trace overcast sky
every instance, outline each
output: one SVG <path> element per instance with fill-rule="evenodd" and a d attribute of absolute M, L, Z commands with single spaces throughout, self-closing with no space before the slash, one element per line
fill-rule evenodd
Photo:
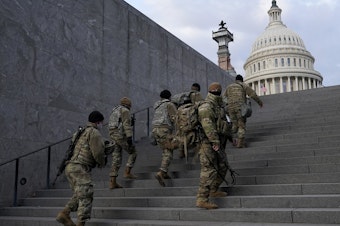
<path fill-rule="evenodd" d="M 231 63 L 234 67 L 237 73 L 244 75 L 243 65 L 250 54 L 252 45 L 258 36 L 263 33 L 269 22 L 269 17 L 267 13 L 272 4 L 272 0 L 125 0 L 125 1 L 204 56 L 213 62 L 217 64 L 217 51 L 218 45 L 212 38 L 212 31 L 217 31 L 221 20 L 225 21 L 228 29 L 234 36 L 234 42 L 229 42 L 229 48 L 231 55 Z M 291 30 L 298 34 L 304 42 L 306 48 L 312 55 L 315 59 L 314 68 L 316 71 L 320 72 L 323 77 L 323 85 L 327 86 L 340 85 L 340 46 L 339 42 L 340 36 L 340 0 L 276 0 L 277 4 L 282 10 L 281 18 L 284 24 Z"/>

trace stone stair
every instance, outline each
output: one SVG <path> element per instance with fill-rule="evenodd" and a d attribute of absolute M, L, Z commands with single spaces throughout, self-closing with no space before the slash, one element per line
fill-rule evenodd
<path fill-rule="evenodd" d="M 266 226 L 270 225 L 283 226 L 340 225 L 340 114 L 340 86 L 330 87 L 268 96 L 262 97 L 265 106 L 261 109 L 253 102 L 253 116 L 247 120 L 247 149 L 237 149 L 227 143 L 227 153 L 230 164 L 238 174 L 235 186 L 223 185 L 222 189 L 228 193 L 228 197 L 211 199 L 220 207 L 215 210 L 205 210 L 194 207 L 199 180 L 199 165 L 192 152 L 188 163 L 177 157 L 177 152 L 170 168 L 172 179 L 166 181 L 166 187 L 160 187 L 154 176 L 160 164 L 161 152 L 157 147 L 150 145 L 148 138 L 136 142 L 138 154 L 137 162 L 133 171 L 139 178 L 135 180 L 126 180 L 119 176 L 118 181 L 125 187 L 122 189 L 108 190 L 110 165 L 103 169 L 94 169 L 93 174 L 95 189 L 92 218 L 86 225 L 107 226 L 179 226 L 183 225 L 240 226 Z M 60 178 L 53 189 L 45 189 L 36 191 L 33 196 L 22 199 L 18 207 L 0 207 L 0 225 L 16 225 L 31 226 L 42 225 L 55 226 L 59 225 L 54 218 L 72 195 L 65 178 Z M 72 215 L 75 221 L 76 215 Z M 124 163 L 126 157 L 124 152 Z"/>

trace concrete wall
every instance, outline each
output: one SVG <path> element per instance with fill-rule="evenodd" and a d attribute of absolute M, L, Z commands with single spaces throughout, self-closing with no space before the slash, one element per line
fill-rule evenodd
<path fill-rule="evenodd" d="M 101 111 L 107 120 L 113 106 L 117 104 L 122 96 L 131 97 L 133 104 L 132 112 L 151 106 L 159 98 L 160 90 L 167 89 L 174 93 L 189 89 L 193 82 L 201 83 L 203 95 L 206 95 L 207 87 L 212 81 L 219 81 L 224 87 L 233 79 L 224 71 L 167 31 L 121 0 L 86 0 L 82 1 L 72 0 L 0 0 L 0 164 L 4 162 L 69 137 L 76 127 L 85 123 L 90 112 L 95 109 Z M 21 195 L 44 185 L 45 181 L 47 153 L 43 151 L 20 161 L 18 178 L 27 178 L 26 184 L 19 186 Z M 6 183 L 0 185 L 1 197 L 12 187 L 15 164 L 11 163 L 0 167 L 0 173 L 5 172 Z M 55 172 L 57 162 L 63 154 L 67 145 L 65 142 L 52 148 L 51 170 Z M 7 201 L 8 197 L 0 200 L 0 204 Z"/>

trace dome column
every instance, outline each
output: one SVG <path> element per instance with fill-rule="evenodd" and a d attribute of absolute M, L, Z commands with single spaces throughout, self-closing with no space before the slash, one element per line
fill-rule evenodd
<path fill-rule="evenodd" d="M 306 81 L 305 77 L 302 77 L 302 90 L 306 90 Z"/>
<path fill-rule="evenodd" d="M 298 78 L 299 77 L 295 76 L 295 91 L 298 91 L 299 89 Z"/>
<path fill-rule="evenodd" d="M 265 79 L 265 83 L 266 95 L 271 94 L 270 91 L 268 84 L 268 79 Z"/>
<path fill-rule="evenodd" d="M 291 92 L 291 78 L 289 75 L 287 78 L 287 84 L 288 88 L 287 86 L 287 92 Z"/>

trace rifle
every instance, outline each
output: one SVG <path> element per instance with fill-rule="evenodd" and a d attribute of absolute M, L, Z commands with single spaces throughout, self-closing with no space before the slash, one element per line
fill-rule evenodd
<path fill-rule="evenodd" d="M 231 168 L 228 162 L 226 154 L 222 149 L 218 150 L 216 154 L 220 156 L 220 157 L 227 168 L 229 170 L 231 178 L 232 178 L 232 182 L 230 184 L 231 186 L 235 185 L 236 181 L 236 177 L 235 174 L 238 175 L 240 175 Z M 228 187 L 229 185 L 229 184 L 225 177 L 220 174 L 218 167 L 212 162 L 208 156 L 204 154 L 205 156 L 216 171 L 219 177 L 225 182 Z"/>
<path fill-rule="evenodd" d="M 64 171 L 66 166 L 68 162 L 71 158 L 73 154 L 74 150 L 75 147 L 81 135 L 85 130 L 83 127 L 79 126 L 79 127 L 76 133 L 74 140 L 71 140 L 71 142 L 67 150 L 66 151 L 65 156 L 61 162 L 58 168 L 58 171 L 56 176 L 52 184 L 54 186 L 57 179 Z"/>

